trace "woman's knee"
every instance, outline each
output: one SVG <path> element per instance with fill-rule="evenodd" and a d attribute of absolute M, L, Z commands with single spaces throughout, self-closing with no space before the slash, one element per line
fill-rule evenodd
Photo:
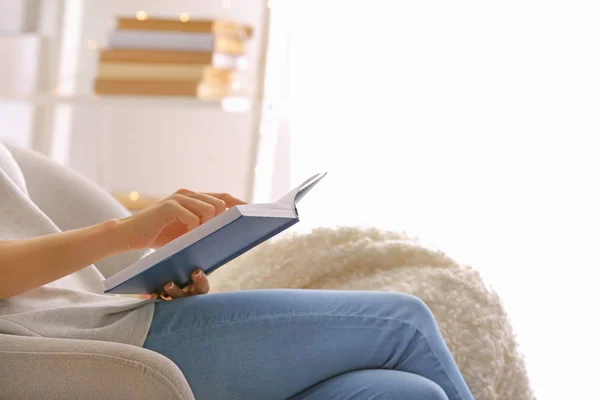
<path fill-rule="evenodd" d="M 418 375 L 406 372 L 391 370 L 359 370 L 339 375 L 321 382 L 293 399 L 308 399 L 329 398 L 333 397 L 338 398 L 349 398 L 360 392 L 361 398 L 387 400 L 448 400 L 447 396 L 441 387 L 433 381 Z"/>
<path fill-rule="evenodd" d="M 416 296 L 405 293 L 393 293 L 385 293 L 383 301 L 388 309 L 390 310 L 391 316 L 408 323 L 412 325 L 420 331 L 424 333 L 436 325 L 435 318 L 432 312 L 423 300 Z"/>
<path fill-rule="evenodd" d="M 416 394 L 415 399 L 426 400 L 449 400 L 448 397 L 442 388 L 436 383 L 428 379 L 423 378 L 420 383 L 414 387 Z"/>
<path fill-rule="evenodd" d="M 374 378 L 371 384 L 370 390 L 373 394 L 372 398 L 395 400 L 402 399 L 413 400 L 449 400 L 443 389 L 437 384 L 431 380 L 415 374 L 399 371 L 380 371 L 373 371 Z"/>

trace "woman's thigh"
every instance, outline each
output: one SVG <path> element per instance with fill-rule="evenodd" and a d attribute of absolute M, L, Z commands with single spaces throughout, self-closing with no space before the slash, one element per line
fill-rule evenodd
<path fill-rule="evenodd" d="M 453 362 L 427 309 L 416 297 L 401 294 L 378 292 L 293 290 L 261 290 L 205 295 L 157 303 L 151 328 L 144 347 L 159 352 L 171 359 L 181 368 L 197 398 L 218 399 L 282 399 L 290 397 L 326 379 L 351 371 L 365 369 L 398 369 L 422 375 L 446 372 L 444 364 Z M 434 353 L 447 353 L 450 360 L 440 362 L 431 350 L 431 346 L 444 346 Z M 425 344 L 424 337 L 436 338 Z"/>

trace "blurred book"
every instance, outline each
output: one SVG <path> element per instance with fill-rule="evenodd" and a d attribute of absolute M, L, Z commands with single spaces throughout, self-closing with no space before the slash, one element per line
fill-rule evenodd
<path fill-rule="evenodd" d="M 193 51 L 197 51 L 221 53 L 237 55 L 244 54 L 244 44 L 240 39 L 225 37 L 218 37 L 211 33 L 199 33 L 177 32 L 138 30 L 117 30 L 109 34 L 108 43 L 110 48 L 170 50 Z"/>
<path fill-rule="evenodd" d="M 195 80 L 208 83 L 225 84 L 232 84 L 235 71 L 230 69 L 219 69 L 207 66 L 203 66 L 180 64 L 168 64 L 110 63 L 101 62 L 98 68 L 97 77 L 116 80 L 129 80 L 133 79 L 144 80 Z"/>
<path fill-rule="evenodd" d="M 95 81 L 95 92 L 100 95 L 122 95 L 145 96 L 177 96 L 194 97 L 205 100 L 219 100 L 233 94 L 232 85 L 211 83 L 206 83 L 201 81 L 187 80 L 147 80 L 133 79 L 129 80 L 97 78 Z"/>
<path fill-rule="evenodd" d="M 101 63 L 121 63 L 175 64 L 187 64 L 201 67 L 208 66 L 223 69 L 245 69 L 247 65 L 247 58 L 244 56 L 239 56 L 207 52 L 181 51 L 147 50 L 139 49 L 105 49 L 101 51 L 99 59 Z"/>
<path fill-rule="evenodd" d="M 239 95 L 240 84 L 237 80 L 239 71 L 246 69 L 248 61 L 245 55 L 245 43 L 253 34 L 252 28 L 229 21 L 215 20 L 181 20 L 161 18 L 141 19 L 120 17 L 117 22 L 117 29 L 109 34 L 108 47 L 100 52 L 97 74 L 94 84 L 95 94 L 102 95 L 164 96 L 178 96 L 195 97 L 208 100 L 219 100 L 232 95 Z"/>
<path fill-rule="evenodd" d="M 253 36 L 253 31 L 252 27 L 239 24 L 234 22 L 222 20 L 192 20 L 182 21 L 177 19 L 157 18 L 144 19 L 119 17 L 117 27 L 118 30 L 147 30 L 177 32 L 212 33 L 219 36 L 229 36 L 242 40 L 246 40 Z"/>

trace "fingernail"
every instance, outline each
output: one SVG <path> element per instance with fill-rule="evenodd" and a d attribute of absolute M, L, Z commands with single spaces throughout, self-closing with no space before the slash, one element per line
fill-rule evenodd
<path fill-rule="evenodd" d="M 165 284 L 165 289 L 168 290 L 172 289 L 174 285 L 173 282 L 168 283 L 166 286 Z"/>
<path fill-rule="evenodd" d="M 157 299 L 157 297 L 158 297 L 156 293 L 154 293 L 150 295 L 150 299 Z"/>
<path fill-rule="evenodd" d="M 194 275 L 194 276 L 196 279 L 200 279 L 201 278 L 203 274 L 201 270 L 198 270 Z"/>

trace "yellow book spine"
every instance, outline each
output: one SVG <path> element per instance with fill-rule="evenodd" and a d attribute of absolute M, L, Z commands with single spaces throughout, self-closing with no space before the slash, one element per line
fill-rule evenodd
<path fill-rule="evenodd" d="M 230 83 L 233 79 L 233 71 L 229 70 L 221 70 L 205 66 L 197 65 L 181 65 L 159 64 L 125 63 L 113 63 L 101 62 L 98 67 L 97 75 L 99 78 L 115 80 L 159 80 L 163 81 L 168 80 L 187 80 L 206 81 L 224 83 Z"/>
<path fill-rule="evenodd" d="M 212 33 L 219 35 L 235 37 L 244 41 L 253 35 L 253 27 L 246 26 L 229 21 L 217 20 L 191 20 L 184 22 L 174 19 L 152 18 L 141 20 L 134 18 L 118 17 L 117 29 L 147 30 L 166 31 Z"/>

